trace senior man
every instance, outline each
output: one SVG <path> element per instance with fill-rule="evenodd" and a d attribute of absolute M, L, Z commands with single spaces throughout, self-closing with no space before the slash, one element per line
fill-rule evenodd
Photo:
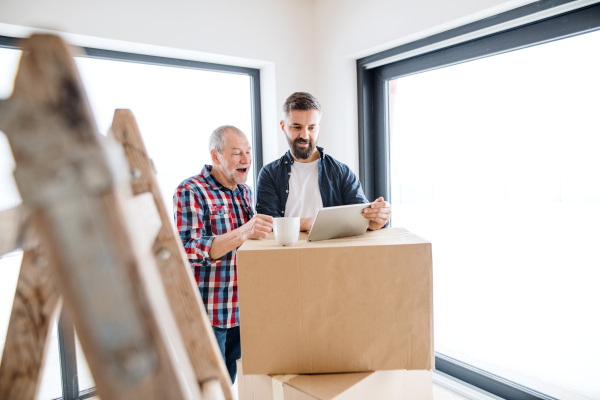
<path fill-rule="evenodd" d="M 236 360 L 241 358 L 237 280 L 236 251 L 247 239 L 266 237 L 272 229 L 272 217 L 259 214 L 254 216 L 252 192 L 249 186 L 245 184 L 251 165 L 251 149 L 245 134 L 235 126 L 221 126 L 213 131 L 208 142 L 213 165 L 205 165 L 200 174 L 186 179 L 178 186 L 174 195 L 174 211 L 175 221 L 209 318 L 232 381 L 236 379 Z"/>
<path fill-rule="evenodd" d="M 287 98 L 283 106 L 283 118 L 280 122 L 281 129 L 287 140 L 290 148 L 281 158 L 263 167 L 259 175 L 257 186 L 257 211 L 262 214 L 278 217 L 301 217 L 300 231 L 307 231 L 311 229 L 318 210 L 327 207 L 364 203 L 369 203 L 356 176 L 348 166 L 325 154 L 323 148 L 316 146 L 318 140 L 321 116 L 321 106 L 317 99 L 309 93 L 297 92 Z M 363 209 L 363 216 L 370 221 L 369 230 L 377 230 L 387 225 L 391 214 L 390 206 L 381 196 L 370 207 Z"/>

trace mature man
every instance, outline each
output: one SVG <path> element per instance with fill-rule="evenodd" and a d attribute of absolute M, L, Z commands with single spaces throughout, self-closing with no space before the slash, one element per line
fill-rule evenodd
<path fill-rule="evenodd" d="M 232 126 L 221 126 L 213 131 L 208 142 L 213 165 L 205 165 L 201 173 L 185 180 L 178 186 L 174 195 L 174 213 L 176 225 L 183 243 L 212 326 L 232 381 L 236 379 L 236 360 L 241 357 L 237 284 L 236 250 L 246 239 L 265 237 L 272 229 L 272 217 L 258 214 L 254 216 L 252 192 L 249 186 L 245 184 L 251 164 L 251 150 L 248 140 L 242 131 Z"/>
<path fill-rule="evenodd" d="M 283 118 L 280 122 L 281 129 L 287 140 L 290 148 L 281 158 L 263 167 L 259 175 L 257 186 L 257 211 L 262 214 L 278 217 L 301 217 L 300 231 L 309 231 L 320 208 L 369 202 L 366 197 L 357 178 L 348 166 L 325 154 L 323 148 L 316 146 L 318 138 L 321 118 L 321 107 L 317 99 L 309 93 L 297 92 L 287 98 L 283 106 Z M 363 216 L 370 221 L 369 230 L 380 229 L 388 223 L 391 213 L 390 205 L 380 197 L 368 208 L 363 211 Z"/>

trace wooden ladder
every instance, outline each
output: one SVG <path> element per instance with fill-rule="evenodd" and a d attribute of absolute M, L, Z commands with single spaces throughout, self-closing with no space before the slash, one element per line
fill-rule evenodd
<path fill-rule="evenodd" d="M 161 197 L 152 162 L 148 156 L 133 114 L 128 110 L 116 110 L 109 138 L 99 135 L 69 47 L 60 38 L 50 35 L 34 35 L 25 40 L 12 98 L 0 102 L 0 130 L 6 133 L 16 162 L 15 178 L 23 200 L 23 205 L 0 213 L 0 255 L 22 247 L 24 253 L 0 368 L 0 399 L 33 400 L 39 388 L 43 363 L 48 346 L 51 324 L 61 305 L 76 329 L 100 397 L 106 400 L 119 399 L 159 400 L 174 399 L 232 399 L 231 382 L 209 322 L 181 242 L 171 225 L 170 216 Z"/>

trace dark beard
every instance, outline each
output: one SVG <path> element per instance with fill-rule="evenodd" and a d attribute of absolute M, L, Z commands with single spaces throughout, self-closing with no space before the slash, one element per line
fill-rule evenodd
<path fill-rule="evenodd" d="M 292 155 L 297 159 L 306 160 L 312 155 L 315 149 L 316 145 L 317 144 L 313 144 L 311 139 L 306 140 L 298 138 L 292 143 L 288 138 L 288 142 Z M 308 143 L 308 147 L 304 148 L 297 146 L 297 143 Z"/>

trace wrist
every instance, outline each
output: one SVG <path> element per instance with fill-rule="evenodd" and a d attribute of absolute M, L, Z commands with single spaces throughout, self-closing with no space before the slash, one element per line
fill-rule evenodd
<path fill-rule="evenodd" d="M 374 221 L 371 221 L 369 224 L 369 229 L 372 230 L 376 230 L 380 229 L 382 225 L 380 225 Z"/>
<path fill-rule="evenodd" d="M 248 238 L 248 233 L 246 228 L 244 227 L 246 226 L 241 226 L 243 227 L 238 228 L 238 232 L 239 230 L 237 237 L 238 241 L 238 245 L 240 245 L 244 243 Z"/>

